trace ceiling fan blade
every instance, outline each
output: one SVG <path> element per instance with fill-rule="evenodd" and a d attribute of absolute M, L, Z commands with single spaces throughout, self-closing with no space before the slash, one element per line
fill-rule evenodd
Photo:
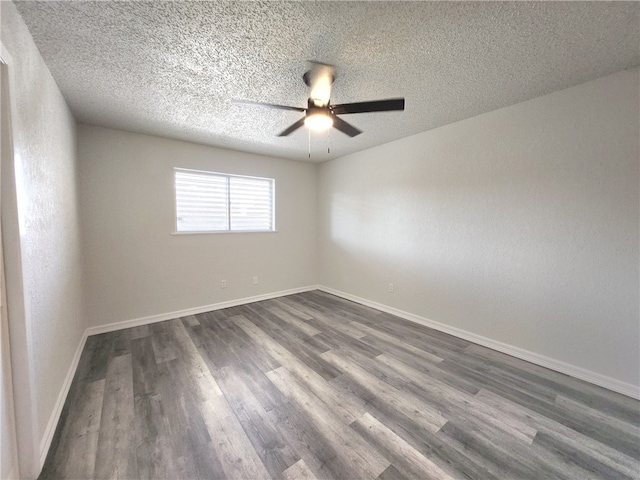
<path fill-rule="evenodd" d="M 333 117 L 333 127 L 353 138 L 363 132 L 335 115 Z"/>
<path fill-rule="evenodd" d="M 362 113 L 386 111 L 403 111 L 405 102 L 404 98 L 393 98 L 395 99 L 378 100 L 376 101 L 349 103 L 348 104 L 332 105 L 330 108 L 333 113 L 337 115 L 342 114 Z"/>
<path fill-rule="evenodd" d="M 296 122 L 280 133 L 277 135 L 281 137 L 283 136 L 287 136 L 299 128 L 304 125 L 304 117 Z"/>
<path fill-rule="evenodd" d="M 252 101 L 246 100 L 233 99 L 231 103 L 238 105 L 247 105 L 263 107 L 274 109 L 286 110 L 304 112 L 307 110 L 305 108 L 289 106 L 273 104 Z"/>

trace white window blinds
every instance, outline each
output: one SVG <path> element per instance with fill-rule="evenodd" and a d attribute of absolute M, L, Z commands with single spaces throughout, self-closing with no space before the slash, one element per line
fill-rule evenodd
<path fill-rule="evenodd" d="M 274 231 L 274 180 L 269 178 L 249 177 L 181 169 L 174 169 L 175 179 L 176 227 L 177 232 L 251 231 Z"/>

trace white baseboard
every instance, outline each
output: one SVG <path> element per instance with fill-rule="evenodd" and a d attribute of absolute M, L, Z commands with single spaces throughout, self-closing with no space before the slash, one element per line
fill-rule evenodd
<path fill-rule="evenodd" d="M 579 367 L 517 347 L 438 322 L 382 304 L 324 286 L 320 285 L 317 289 L 385 312 L 474 343 L 529 362 L 591 383 L 636 399 L 640 399 L 640 387 Z"/>
<path fill-rule="evenodd" d="M 320 288 L 316 285 L 314 285 L 248 297 L 192 308 L 171 312 L 117 322 L 89 328 L 85 332 L 87 336 L 110 332 L 133 327 L 140 326 L 202 313 L 246 304 L 313 290 Z"/>
<path fill-rule="evenodd" d="M 87 332 L 85 331 L 82 336 L 71 363 L 56 402 L 39 447 L 39 473 L 42 469 L 47 456 L 65 402 L 73 380 L 83 350 L 87 339 Z"/>

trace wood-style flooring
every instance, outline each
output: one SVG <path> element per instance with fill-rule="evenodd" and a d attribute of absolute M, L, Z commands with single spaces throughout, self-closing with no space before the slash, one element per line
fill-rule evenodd
<path fill-rule="evenodd" d="M 640 478 L 640 403 L 636 400 L 323 292 L 314 291 L 95 336 L 88 338 L 40 479 L 327 479 L 537 479 Z"/>

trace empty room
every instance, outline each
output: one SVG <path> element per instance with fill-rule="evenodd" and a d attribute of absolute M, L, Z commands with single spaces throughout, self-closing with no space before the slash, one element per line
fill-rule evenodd
<path fill-rule="evenodd" d="M 164 1 L 0 1 L 1 420 L 0 479 L 341 479 L 640 479 L 640 2 Z"/>

